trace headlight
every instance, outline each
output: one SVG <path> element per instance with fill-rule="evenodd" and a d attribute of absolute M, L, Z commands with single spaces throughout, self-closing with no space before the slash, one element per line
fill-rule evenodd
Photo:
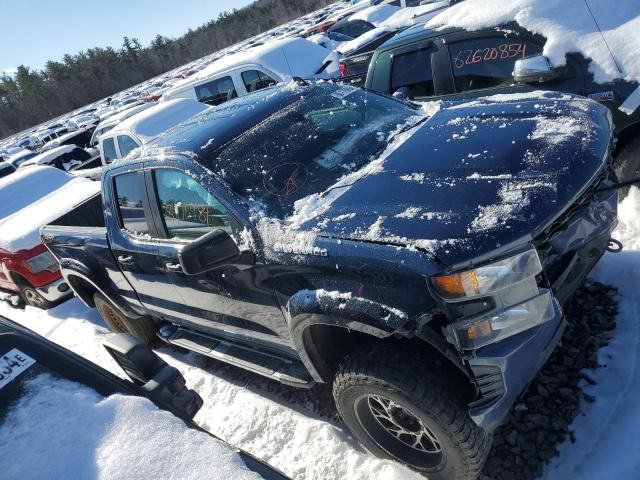
<path fill-rule="evenodd" d="M 53 255 L 50 252 L 46 251 L 29 259 L 25 261 L 29 270 L 33 273 L 39 273 L 46 270 L 53 272 L 57 271 L 59 269 L 57 261 Z"/>
<path fill-rule="evenodd" d="M 492 315 L 464 320 L 451 324 L 448 328 L 449 332 L 454 337 L 456 344 L 460 350 L 467 350 L 479 348 L 534 327 L 554 318 L 555 314 L 553 304 L 554 300 L 550 291 L 545 291 L 545 293 L 520 304 Z"/>
<path fill-rule="evenodd" d="M 535 287 L 535 276 L 543 270 L 536 249 L 531 249 L 524 252 L 488 265 L 450 275 L 434 277 L 430 280 L 436 291 L 443 299 L 467 299 L 490 294 L 496 292 L 520 282 L 530 279 Z"/>

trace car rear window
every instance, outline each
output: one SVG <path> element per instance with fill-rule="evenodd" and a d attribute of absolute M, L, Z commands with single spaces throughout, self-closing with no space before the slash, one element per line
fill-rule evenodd
<path fill-rule="evenodd" d="M 150 233 L 149 226 L 145 215 L 143 198 L 146 194 L 146 189 L 142 172 L 132 172 L 116 176 L 114 179 L 114 184 L 118 206 L 118 214 L 121 226 L 126 230 L 134 234 L 138 234 L 142 235 Z"/>

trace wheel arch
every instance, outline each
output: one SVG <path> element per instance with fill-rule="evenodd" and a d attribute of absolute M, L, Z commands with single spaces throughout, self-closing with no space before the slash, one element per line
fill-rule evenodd
<path fill-rule="evenodd" d="M 130 308 L 119 296 L 115 295 L 101 287 L 87 275 L 79 270 L 62 267 L 61 272 L 63 277 L 78 298 L 87 306 L 91 308 L 95 308 L 95 303 L 92 296 L 97 292 L 101 293 L 105 297 L 125 315 L 132 319 L 142 316 Z"/>

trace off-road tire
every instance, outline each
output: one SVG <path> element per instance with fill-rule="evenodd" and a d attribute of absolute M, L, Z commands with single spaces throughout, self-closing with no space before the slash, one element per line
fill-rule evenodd
<path fill-rule="evenodd" d="M 392 344 L 375 346 L 349 356 L 341 365 L 333 383 L 333 394 L 337 408 L 343 420 L 363 446 L 376 456 L 397 461 L 427 476 L 432 480 L 474 480 L 479 476 L 491 446 L 492 435 L 476 425 L 469 416 L 465 398 L 465 385 L 461 385 L 456 374 L 446 362 L 437 360 L 418 349 L 405 345 Z M 441 458 L 436 457 L 433 465 L 411 463 L 408 459 L 417 455 L 412 447 L 399 442 L 400 455 L 390 453 L 375 440 L 363 425 L 372 421 L 362 421 L 362 401 L 368 401 L 367 406 L 371 405 L 371 398 L 385 398 L 391 401 L 391 405 L 400 406 L 421 422 L 433 434 L 442 453 Z"/>
<path fill-rule="evenodd" d="M 25 282 L 20 282 L 20 295 L 22 299 L 27 305 L 31 306 L 45 310 L 49 309 L 55 306 L 55 303 L 52 302 L 43 297 L 35 288 Z"/>
<path fill-rule="evenodd" d="M 103 294 L 96 292 L 93 297 L 96 308 L 105 322 L 112 331 L 118 333 L 129 333 L 137 338 L 147 345 L 154 343 L 157 339 L 155 326 L 153 320 L 148 316 L 142 316 L 135 318 L 131 318 L 127 316 L 116 306 L 106 298 Z"/>

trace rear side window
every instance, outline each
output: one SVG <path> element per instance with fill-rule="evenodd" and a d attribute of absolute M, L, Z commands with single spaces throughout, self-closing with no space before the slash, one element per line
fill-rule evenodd
<path fill-rule="evenodd" d="M 121 157 L 125 157 L 128 153 L 134 149 L 140 147 L 130 136 L 126 135 L 118 135 L 117 139 Z"/>
<path fill-rule="evenodd" d="M 210 82 L 196 86 L 195 90 L 198 101 L 211 105 L 218 105 L 237 97 L 237 93 L 231 77 L 227 76 L 222 78 L 214 80 Z"/>
<path fill-rule="evenodd" d="M 133 172 L 116 176 L 114 179 L 114 184 L 118 207 L 118 213 L 120 224 L 125 230 L 135 234 L 148 234 L 150 231 L 144 210 L 144 204 L 143 200 L 146 194 L 144 179 L 142 172 Z"/>
<path fill-rule="evenodd" d="M 432 72 L 431 59 L 432 49 L 428 48 L 424 48 L 395 56 L 394 55 L 392 67 L 391 89 L 393 94 L 401 88 L 411 98 L 434 95 L 433 73 Z"/>
<path fill-rule="evenodd" d="M 541 53 L 541 47 L 534 43 L 518 38 L 493 37 L 489 38 L 475 39 L 453 43 L 449 46 L 450 58 L 455 81 L 456 92 L 462 92 L 514 84 L 512 73 L 516 60 Z"/>
<path fill-rule="evenodd" d="M 107 164 L 110 163 L 117 158 L 114 140 L 111 136 L 110 138 L 106 138 L 103 142 L 103 159 Z"/>
<path fill-rule="evenodd" d="M 242 75 L 243 82 L 246 88 L 247 92 L 253 92 L 276 84 L 277 82 L 269 76 L 261 71 L 255 70 L 250 70 L 248 71 L 242 72 L 241 77 Z"/>

